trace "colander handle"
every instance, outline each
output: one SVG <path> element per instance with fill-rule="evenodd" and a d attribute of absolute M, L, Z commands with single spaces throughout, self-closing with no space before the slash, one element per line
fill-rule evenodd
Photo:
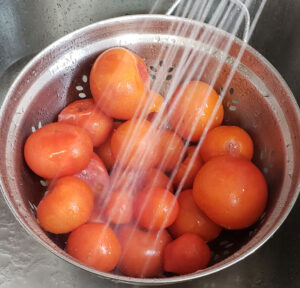
<path fill-rule="evenodd" d="M 244 3 L 243 3 L 239 0 L 228 0 L 234 3 L 241 8 L 241 9 L 244 13 L 245 21 L 245 27 L 242 39 L 245 42 L 249 41 L 248 40 L 249 33 L 250 27 L 250 14 L 248 9 Z M 173 4 L 168 10 L 166 13 L 166 15 L 172 15 L 180 3 L 181 2 L 185 0 L 175 0 Z"/>

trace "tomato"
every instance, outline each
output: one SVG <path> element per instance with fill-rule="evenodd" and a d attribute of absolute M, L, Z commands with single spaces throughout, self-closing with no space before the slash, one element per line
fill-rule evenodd
<path fill-rule="evenodd" d="M 154 231 L 144 231 L 134 226 L 122 226 L 117 234 L 122 247 L 122 251 L 118 267 L 120 271 L 126 275 L 133 277 L 142 277 L 146 278 L 151 277 L 159 277 L 163 272 L 163 251 L 167 243 L 169 243 L 172 239 L 166 230 Z"/>
<path fill-rule="evenodd" d="M 128 120 L 135 116 L 138 110 L 146 104 L 149 87 L 149 76 L 146 65 L 140 57 L 127 49 L 121 48 L 113 48 L 105 51 L 96 59 L 91 70 L 90 77 L 90 89 L 97 106 L 106 114 L 114 118 L 122 120 Z"/>
<path fill-rule="evenodd" d="M 223 156 L 213 158 L 207 162 L 199 171 L 195 179 L 193 189 L 193 194 L 195 201 L 200 208 L 212 221 L 221 226 L 228 229 L 242 229 L 250 226 L 256 222 L 263 212 L 266 206 L 267 200 L 267 185 L 263 175 L 253 163 L 246 159 L 227 156 Z"/>
<path fill-rule="evenodd" d="M 133 214 L 133 196 L 131 192 L 122 190 L 117 190 L 113 192 L 113 193 L 110 197 L 107 204 L 105 205 L 105 209 L 104 213 L 106 218 L 108 221 L 108 223 L 117 224 L 124 224 L 128 223 L 132 220 Z"/>
<path fill-rule="evenodd" d="M 193 233 L 197 235 L 207 242 L 215 239 L 221 232 L 222 228 L 209 219 L 200 209 L 195 202 L 192 194 L 192 190 L 186 190 L 181 192 L 178 198 L 179 208 L 179 212 L 177 217 L 175 221 L 168 229 L 172 236 L 176 238 L 186 233 Z"/>
<path fill-rule="evenodd" d="M 202 166 L 202 162 L 199 152 L 198 154 L 194 156 L 196 148 L 196 146 L 189 146 L 187 150 L 187 156 L 179 166 L 174 177 L 173 181 L 173 185 L 177 188 L 181 185 L 182 185 L 182 189 L 187 189 L 192 188 L 194 180 L 198 172 Z M 185 178 L 185 180 L 182 179 Z M 189 172 L 188 170 L 189 167 Z"/>
<path fill-rule="evenodd" d="M 113 168 L 115 161 L 115 159 L 112 153 L 111 146 L 111 134 L 106 140 L 105 142 L 100 145 L 100 146 L 95 148 L 95 151 L 103 161 L 108 171 L 111 171 Z M 113 122 L 113 132 L 123 123 L 121 122 Z"/>
<path fill-rule="evenodd" d="M 153 167 L 157 165 L 161 159 L 161 155 L 162 151 L 160 149 L 159 135 L 157 130 L 152 126 L 151 122 L 144 120 L 129 120 L 124 123 L 113 133 L 111 141 L 111 147 L 113 154 L 119 165 L 133 169 L 148 169 Z"/>
<path fill-rule="evenodd" d="M 87 222 L 91 215 L 94 204 L 94 197 L 91 188 L 82 180 L 73 176 L 67 176 L 57 180 L 53 188 L 40 202 L 37 208 L 37 217 L 41 226 L 47 231 L 52 233 L 59 234 L 70 232 L 81 225 Z"/>
<path fill-rule="evenodd" d="M 102 223 L 88 223 L 79 227 L 70 234 L 67 241 L 66 251 L 72 256 L 80 261 L 85 264 L 93 268 L 97 269 L 101 271 L 108 272 L 115 268 L 120 258 L 121 252 L 121 247 L 119 242 L 115 234 L 112 229 L 108 226 Z"/>
<path fill-rule="evenodd" d="M 155 187 L 151 188 L 146 188 L 140 192 L 137 196 L 135 200 L 134 207 L 134 214 L 135 218 L 139 225 L 145 228 L 150 229 L 162 229 L 167 227 L 171 225 L 175 220 L 178 214 L 179 206 L 176 197 L 169 191 L 159 187 Z"/>
<path fill-rule="evenodd" d="M 150 102 L 149 107 L 150 107 L 147 112 L 147 115 L 154 112 L 158 112 L 163 104 L 164 100 L 164 97 L 160 94 L 153 91 L 150 91 L 149 96 L 148 95 Z"/>
<path fill-rule="evenodd" d="M 106 198 L 105 192 L 105 188 L 108 186 L 109 182 L 109 176 L 105 166 L 101 159 L 96 155 L 98 154 L 93 153 L 90 161 L 88 164 L 88 166 L 79 173 L 74 175 L 75 176 L 82 179 L 83 180 L 87 183 L 88 183 L 94 193 L 95 198 L 102 201 Z"/>
<path fill-rule="evenodd" d="M 78 100 L 73 102 L 63 109 L 58 116 L 58 121 L 70 124 L 79 126 L 86 130 L 92 140 L 94 146 L 98 146 L 103 143 L 107 139 L 111 132 L 113 127 L 113 121 L 111 117 L 109 117 L 99 110 L 92 99 L 85 99 L 83 100 Z"/>
<path fill-rule="evenodd" d="M 249 160 L 251 160 L 253 155 L 253 142 L 247 132 L 241 128 L 236 126 L 219 126 L 209 131 L 203 142 L 202 146 L 200 151 L 202 159 L 206 162 L 213 157 L 226 155 L 236 157 L 244 157 Z"/>
<path fill-rule="evenodd" d="M 164 271 L 171 272 L 182 275 L 192 273 L 198 270 L 203 269 L 208 265 L 210 258 L 210 249 L 200 237 L 195 234 L 190 233 L 186 233 L 181 236 L 173 241 L 167 244 L 164 251 Z"/>
<path fill-rule="evenodd" d="M 171 129 L 171 127 L 169 124 L 168 117 L 168 113 L 166 109 L 161 113 L 162 112 L 152 112 L 148 114 L 147 119 L 149 121 L 153 123 L 159 129 Z"/>
<path fill-rule="evenodd" d="M 168 176 L 158 169 L 152 168 L 153 169 L 149 169 L 142 177 L 142 181 L 143 181 L 142 185 L 145 187 L 150 188 L 158 187 L 167 189 L 168 191 L 172 192 L 173 190 L 172 184 L 170 182 L 170 178 L 169 180 Z"/>
<path fill-rule="evenodd" d="M 30 135 L 26 141 L 24 149 L 24 154 L 27 165 L 38 175 L 45 178 L 53 178 L 71 175 L 79 172 L 87 166 L 93 153 L 93 145 L 91 140 L 87 133 L 80 127 L 62 123 L 52 123 L 46 125 Z"/>
<path fill-rule="evenodd" d="M 161 170 L 169 172 L 169 171 L 173 170 L 178 162 L 179 162 L 183 148 L 184 148 L 184 144 L 181 138 L 176 135 L 176 134 L 169 130 L 162 130 L 160 134 L 160 142 L 161 150 L 164 152 L 162 157 L 161 162 L 158 166 Z"/>
<path fill-rule="evenodd" d="M 184 85 L 180 85 L 177 89 L 170 103 L 168 111 L 170 116 L 169 121 L 173 129 L 182 137 L 187 139 L 191 136 L 191 141 L 198 141 L 210 119 L 214 109 L 218 110 L 212 121 L 209 128 L 211 129 L 221 124 L 223 119 L 224 111 L 222 104 L 218 95 L 214 89 L 204 82 L 198 81 L 192 81 Z"/>

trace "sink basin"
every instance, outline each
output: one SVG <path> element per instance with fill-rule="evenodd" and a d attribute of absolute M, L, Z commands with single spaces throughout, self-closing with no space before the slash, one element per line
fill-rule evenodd
<path fill-rule="evenodd" d="M 136 14 L 149 13 L 156 1 L 123 0 L 96 1 L 72 0 L 33 1 L 1 0 L 0 5 L 0 23 L 1 27 L 0 36 L 0 98 L 2 102 L 10 85 L 18 73 L 31 58 L 39 51 L 60 37 L 79 28 L 104 19 L 127 14 Z M 300 280 L 298 273 L 300 266 L 300 262 L 298 258 L 300 254 L 300 231 L 294 228 L 299 227 L 300 211 L 299 200 L 285 223 L 272 239 L 254 254 L 235 266 L 208 277 L 187 283 L 185 287 L 220 287 L 278 287 L 300 287 Z M 300 2 L 296 0 L 285 1 L 273 0 L 268 1 L 251 40 L 250 44 L 260 52 L 277 68 L 292 90 L 299 104 L 300 100 L 300 84 L 298 79 L 300 74 L 300 40 L 298 36 L 300 27 L 298 16 L 300 12 Z M 24 264 L 20 275 L 24 275 L 25 287 L 39 287 L 39 264 L 41 260 L 41 253 L 50 260 L 55 257 L 32 240 L 21 241 L 25 236 L 25 232 L 19 228 L 15 221 L 10 213 L 3 212 L 0 228 L 14 230 L 14 235 L 19 241 L 11 241 L 9 234 L 0 232 L 0 269 L 5 262 L 5 257 L 9 257 L 14 264 L 6 267 L 4 278 L 8 287 L 15 287 L 12 280 L 15 276 L 14 266 L 18 266 L 19 253 L 20 249 L 29 251 L 29 257 L 37 266 L 35 274 L 29 273 L 30 281 L 26 281 L 28 271 L 32 270 L 33 265 Z M 56 258 L 58 265 L 49 266 L 49 275 L 55 274 L 60 266 L 60 273 L 57 277 L 64 274 L 68 275 L 66 283 L 74 288 L 76 279 L 82 283 L 79 287 L 87 284 L 91 287 L 114 285 L 94 277 Z M 161 0 L 155 8 L 154 13 L 164 13 L 173 2 L 172 0 Z M 0 197 L 0 209 L 8 210 Z M 5 246 L 6 251 L 4 259 L 1 252 Z M 76 273 L 80 273 L 80 279 L 73 277 Z M 42 287 L 56 287 L 49 283 Z M 0 271 L 0 285 L 2 280 Z"/>

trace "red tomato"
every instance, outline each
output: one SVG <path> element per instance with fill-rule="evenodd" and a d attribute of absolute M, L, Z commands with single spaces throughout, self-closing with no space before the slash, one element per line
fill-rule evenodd
<path fill-rule="evenodd" d="M 100 55 L 99 56 L 94 63 L 90 75 L 90 86 L 91 92 L 96 103 L 99 108 L 108 115 L 114 118 L 122 120 L 127 120 L 135 116 L 139 108 L 144 107 L 147 100 L 149 85 L 149 75 L 144 61 L 137 55 L 127 49 L 121 48 L 113 48 L 107 50 Z"/>
<path fill-rule="evenodd" d="M 200 237 L 195 234 L 190 233 L 186 233 L 181 236 L 175 240 L 167 244 L 164 251 L 164 271 L 171 272 L 182 275 L 192 273 L 198 270 L 203 269 L 208 265 L 210 258 L 210 249 Z"/>
<path fill-rule="evenodd" d="M 196 176 L 198 172 L 202 166 L 202 161 L 200 156 L 199 153 L 195 156 L 194 160 L 192 160 L 195 152 L 196 146 L 189 146 L 187 150 L 187 156 L 180 165 L 176 173 L 174 178 L 173 183 L 176 188 L 178 188 L 180 184 L 182 185 L 182 189 L 188 189 L 193 187 L 193 183 Z M 181 183 L 183 179 L 185 176 L 185 179 L 182 184 Z M 187 174 L 187 170 L 190 165 L 189 171 Z"/>
<path fill-rule="evenodd" d="M 58 116 L 58 121 L 75 125 L 82 127 L 90 136 L 92 140 L 94 146 L 98 146 L 103 143 L 107 139 L 111 132 L 113 127 L 113 120 L 109 117 L 100 111 L 96 106 L 93 99 L 85 99 L 83 100 L 78 100 L 70 104 L 62 110 Z"/>
<path fill-rule="evenodd" d="M 108 272 L 115 268 L 120 258 L 121 250 L 120 244 L 115 234 L 112 229 L 108 226 L 104 224 L 100 223 L 88 223 L 81 226 L 72 232 L 69 237 L 67 241 L 66 251 L 72 256 L 88 266 L 92 267 L 101 271 Z"/>
<path fill-rule="evenodd" d="M 171 102 L 168 110 L 170 115 L 169 120 L 171 125 L 174 130 L 176 129 L 176 133 L 186 139 L 191 136 L 191 141 L 198 141 L 210 119 L 214 109 L 216 106 L 217 112 L 209 128 L 213 128 L 220 125 L 223 119 L 224 110 L 218 95 L 214 89 L 204 82 L 198 81 L 192 81 L 187 84 L 182 92 L 183 85 L 180 85 L 177 89 Z M 195 128 L 193 132 L 191 128 Z"/>
<path fill-rule="evenodd" d="M 139 225 L 145 228 L 150 229 L 162 229 L 167 227 L 171 225 L 175 220 L 178 214 L 179 206 L 176 197 L 169 191 L 159 187 L 152 188 L 146 188 L 138 194 L 135 200 L 134 207 L 134 215 Z"/>
<path fill-rule="evenodd" d="M 253 155 L 253 142 L 247 132 L 239 127 L 235 126 L 219 126 L 209 131 L 204 141 L 200 150 L 201 155 L 202 159 L 206 162 L 213 157 L 226 155 L 236 157 L 244 157 L 249 160 L 251 160 Z"/>
<path fill-rule="evenodd" d="M 204 213 L 213 221 L 224 228 L 231 229 L 242 229 L 250 226 L 256 222 L 263 212 L 266 206 L 267 198 L 267 185 L 263 175 L 253 163 L 246 159 L 227 156 L 223 156 L 213 158 L 204 165 L 200 170 L 195 179 L 193 189 L 193 195 L 197 204 Z"/>
<path fill-rule="evenodd" d="M 179 162 L 183 148 L 184 148 L 184 144 L 181 138 L 179 137 L 173 132 L 169 130 L 162 130 L 160 134 L 160 142 L 161 150 L 164 152 L 160 163 L 158 166 L 161 170 L 169 172 L 169 171 L 173 170 L 178 162 Z"/>
<path fill-rule="evenodd" d="M 57 234 L 68 233 L 88 221 L 92 212 L 94 204 L 94 199 L 92 190 L 84 181 L 76 177 L 68 176 L 58 179 L 55 183 L 55 185 L 52 189 L 40 202 L 37 208 L 37 217 L 41 226 L 47 231 Z"/>
<path fill-rule="evenodd" d="M 26 162 L 31 169 L 38 175 L 45 178 L 56 178 L 75 174 L 79 172 L 87 166 L 91 158 L 93 151 L 93 145 L 89 136 L 82 128 L 64 123 L 51 123 L 41 128 L 29 136 L 25 143 L 24 154 Z"/>
<path fill-rule="evenodd" d="M 105 166 L 101 159 L 96 155 L 98 154 L 93 153 L 90 161 L 87 167 L 84 169 L 79 173 L 74 175 L 75 176 L 82 179 L 83 180 L 90 185 L 91 188 L 94 193 L 95 199 L 96 197 L 99 201 L 103 201 L 106 197 L 104 189 L 108 186 L 109 182 L 109 176 Z"/>
<path fill-rule="evenodd" d="M 125 166 L 132 169 L 148 169 L 153 167 L 157 165 L 161 159 L 161 152 L 158 131 L 152 126 L 151 122 L 144 120 L 129 120 L 121 125 L 117 130 L 113 133 L 111 141 L 111 148 L 114 156 L 120 166 Z"/>
<path fill-rule="evenodd" d="M 133 197 L 132 193 L 127 191 L 117 190 L 118 191 L 114 191 L 105 207 L 105 211 L 104 212 L 105 216 L 109 223 L 116 224 L 124 224 L 128 223 L 132 220 L 133 214 Z"/>
<path fill-rule="evenodd" d="M 179 208 L 179 212 L 177 217 L 175 221 L 168 229 L 172 236 L 176 238 L 186 233 L 193 233 L 197 235 L 207 242 L 212 240 L 216 238 L 221 233 L 222 228 L 209 219 L 200 209 L 195 202 L 192 194 L 192 190 L 186 190 L 181 192 L 178 198 Z"/>
<path fill-rule="evenodd" d="M 172 239 L 166 230 L 154 231 L 144 231 L 134 226 L 122 226 L 117 234 L 122 248 L 122 252 L 118 266 L 119 270 L 126 275 L 133 277 L 142 277 L 146 278 L 151 277 L 159 277 L 163 272 L 163 251 L 167 243 L 169 243 Z"/>

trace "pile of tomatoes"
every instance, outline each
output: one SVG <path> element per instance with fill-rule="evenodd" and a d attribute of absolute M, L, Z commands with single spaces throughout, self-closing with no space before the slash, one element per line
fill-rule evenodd
<path fill-rule="evenodd" d="M 107 272 L 115 270 L 132 277 L 160 277 L 165 271 L 181 275 L 194 272 L 207 266 L 210 260 L 210 250 L 206 242 L 216 239 L 223 229 L 242 229 L 253 225 L 264 211 L 267 200 L 267 184 L 262 174 L 251 161 L 253 154 L 253 142 L 247 132 L 237 126 L 222 126 L 224 110 L 218 94 L 212 87 L 200 80 L 181 83 L 168 103 L 160 94 L 151 90 L 148 71 L 144 62 L 138 55 L 124 48 L 112 48 L 102 53 L 94 62 L 90 75 L 90 87 L 93 99 L 78 100 L 70 104 L 59 113 L 57 122 L 46 125 L 29 136 L 24 147 L 25 161 L 33 172 L 47 180 L 48 191 L 37 206 L 37 218 L 42 228 L 46 231 L 57 234 L 69 233 L 65 250 L 72 256 L 88 266 Z"/>

